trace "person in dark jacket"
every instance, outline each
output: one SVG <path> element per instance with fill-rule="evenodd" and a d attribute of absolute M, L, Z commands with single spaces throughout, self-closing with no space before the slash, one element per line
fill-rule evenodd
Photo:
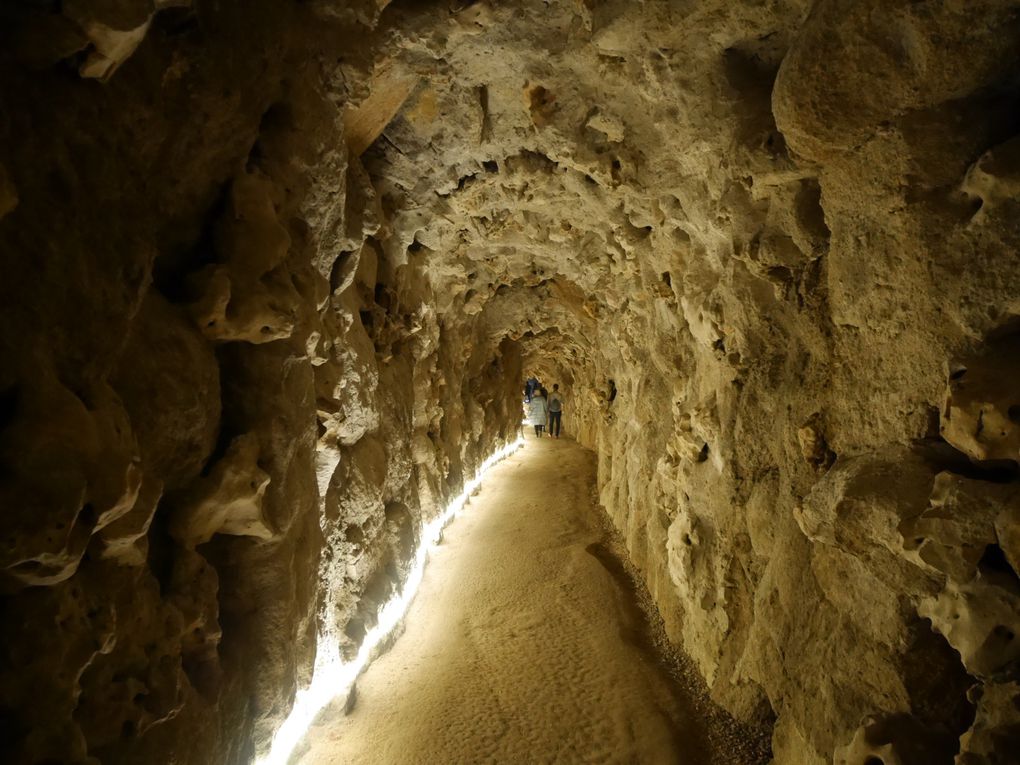
<path fill-rule="evenodd" d="M 547 403 L 549 422 L 549 435 L 558 439 L 560 434 L 563 404 L 563 398 L 558 389 L 558 384 L 554 384 L 552 393 L 549 395 Z"/>

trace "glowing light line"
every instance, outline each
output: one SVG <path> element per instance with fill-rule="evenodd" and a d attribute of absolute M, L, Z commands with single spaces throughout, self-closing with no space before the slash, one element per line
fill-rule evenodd
<path fill-rule="evenodd" d="M 444 527 L 459 514 L 490 468 L 513 453 L 525 443 L 520 437 L 486 459 L 473 477 L 442 513 L 422 528 L 419 546 L 402 590 L 380 609 L 376 625 L 367 632 L 355 658 L 348 662 L 342 660 L 338 636 L 329 624 L 318 637 L 312 680 L 308 687 L 297 692 L 291 712 L 274 736 L 269 753 L 255 761 L 257 765 L 286 765 L 292 753 L 320 711 L 332 700 L 349 692 L 357 678 L 371 660 L 373 652 L 401 621 L 422 580 L 429 552 L 436 547 Z M 325 581 L 324 586 L 331 587 L 331 581 Z"/>

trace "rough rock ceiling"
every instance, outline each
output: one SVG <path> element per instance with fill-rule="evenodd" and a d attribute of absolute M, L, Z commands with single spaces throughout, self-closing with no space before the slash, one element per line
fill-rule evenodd
<path fill-rule="evenodd" d="M 172 749 L 179 761 L 244 761 L 265 744 L 309 670 L 317 629 L 332 624 L 352 651 L 405 570 L 416 527 L 453 494 L 481 455 L 516 428 L 518 380 L 526 369 L 568 388 L 568 429 L 599 454 L 600 499 L 645 575 L 674 640 L 690 653 L 718 701 L 740 718 L 773 725 L 777 763 L 953 762 L 989 763 L 1015 749 L 1020 581 L 1017 380 L 1020 5 L 1013 1 L 911 2 L 904 0 L 387 3 L 70 0 L 60 4 L 11 3 L 2 10 L 0 173 L 2 463 L 4 615 L 0 705 L 14 761 L 156 761 Z M 343 582 L 326 597 L 318 586 L 320 568 Z"/>

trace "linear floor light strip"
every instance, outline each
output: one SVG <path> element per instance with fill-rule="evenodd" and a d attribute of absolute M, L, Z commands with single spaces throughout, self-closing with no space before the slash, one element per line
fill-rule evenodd
<path fill-rule="evenodd" d="M 384 605 L 378 615 L 378 622 L 366 635 L 355 658 L 347 662 L 342 661 L 338 637 L 334 630 L 327 628 L 319 635 L 312 680 L 308 687 L 297 692 L 292 710 L 274 736 L 269 754 L 257 760 L 257 765 L 286 765 L 292 753 L 320 711 L 333 699 L 349 692 L 358 676 L 369 662 L 376 647 L 400 622 L 421 583 L 429 551 L 437 545 L 443 528 L 462 510 L 471 494 L 479 487 L 486 472 L 495 464 L 513 453 L 525 443 L 519 438 L 493 454 L 482 463 L 473 479 L 467 482 L 462 491 L 439 516 L 424 526 L 414 560 L 401 592 Z M 332 582 L 323 582 L 328 588 Z"/>

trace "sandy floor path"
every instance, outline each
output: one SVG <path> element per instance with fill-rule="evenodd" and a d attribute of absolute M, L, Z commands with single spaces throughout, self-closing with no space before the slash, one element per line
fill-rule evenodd
<path fill-rule="evenodd" d="M 743 754 L 713 752 L 718 740 L 684 688 L 670 675 L 653 646 L 644 614 L 635 604 L 633 587 L 593 504 L 595 456 L 569 440 L 530 439 L 524 448 L 492 470 L 463 515 L 447 528 L 443 542 L 429 564 L 421 588 L 406 617 L 404 634 L 359 678 L 355 706 L 346 716 L 338 704 L 326 711 L 309 734 L 300 762 L 304 765 L 503 763 L 668 763 L 750 762 Z"/>

